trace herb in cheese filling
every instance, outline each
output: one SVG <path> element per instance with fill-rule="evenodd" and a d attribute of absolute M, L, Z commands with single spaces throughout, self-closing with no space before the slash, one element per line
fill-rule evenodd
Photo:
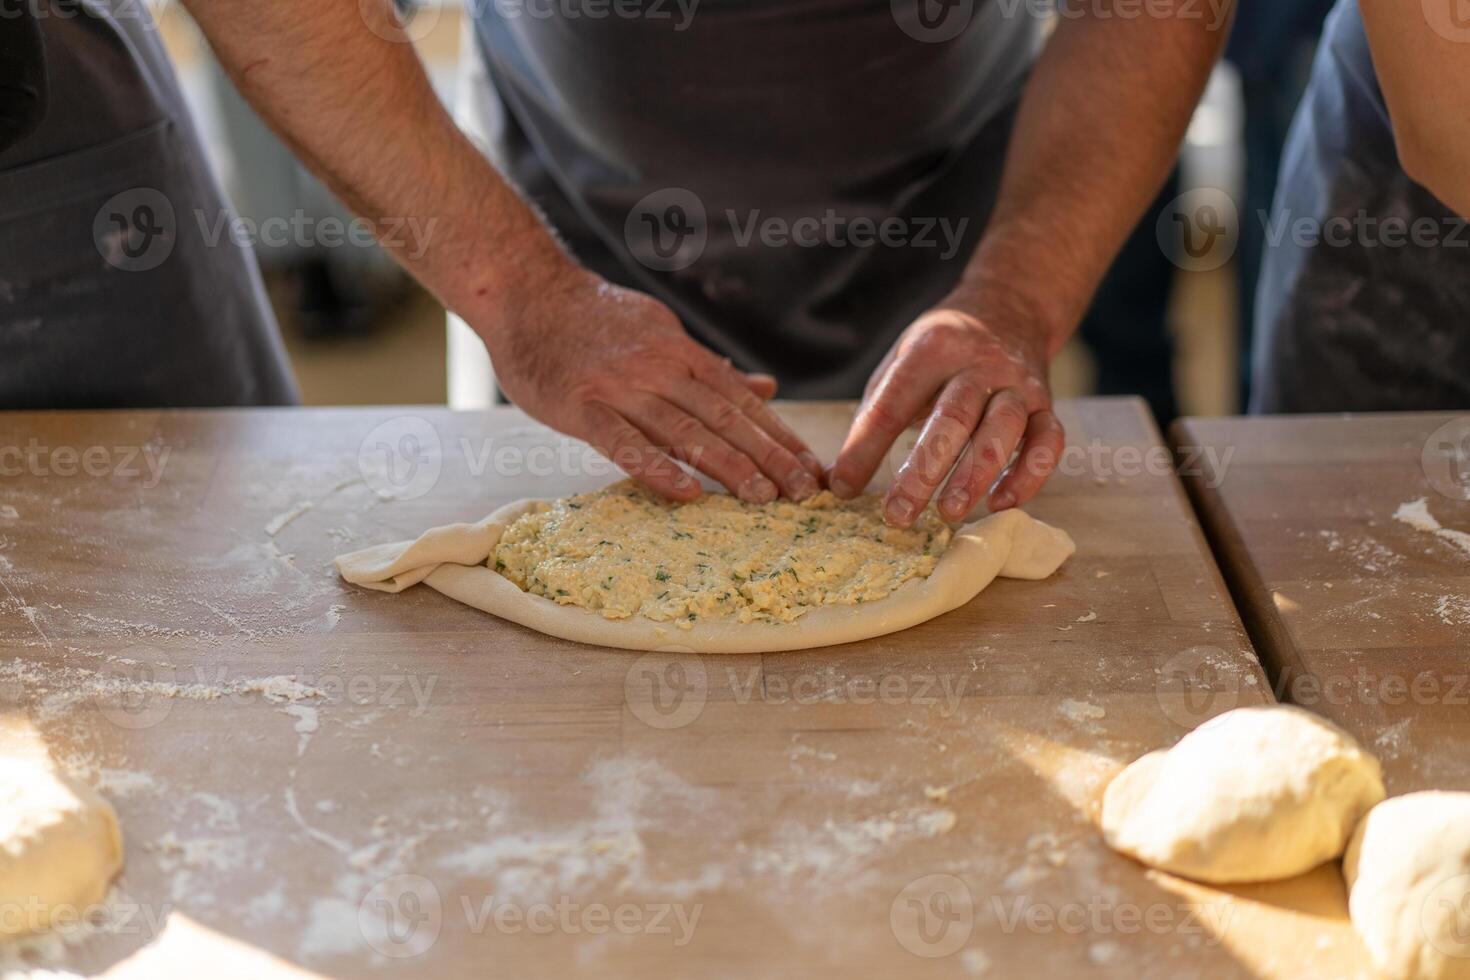
<path fill-rule="evenodd" d="M 813 608 L 826 605 L 855 605 L 884 598 L 908 580 L 928 577 L 951 540 L 951 529 L 929 508 L 909 531 L 891 528 L 881 520 L 881 498 L 873 494 L 843 502 L 826 490 L 802 502 L 777 501 L 766 505 L 749 504 L 727 495 L 707 493 L 692 503 L 667 502 L 627 480 L 599 491 L 558 500 L 545 509 L 523 515 L 506 529 L 489 564 L 522 590 L 619 620 L 638 615 L 686 628 L 700 620 L 791 623 Z"/>

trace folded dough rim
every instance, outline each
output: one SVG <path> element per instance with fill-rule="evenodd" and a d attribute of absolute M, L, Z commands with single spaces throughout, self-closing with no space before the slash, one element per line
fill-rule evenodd
<path fill-rule="evenodd" d="M 526 512 L 549 506 L 545 500 L 523 499 L 503 506 L 476 524 L 454 524 L 433 528 L 414 540 L 378 545 L 337 557 L 334 565 L 346 582 L 393 594 L 421 582 L 462 603 L 552 636 L 587 644 L 641 651 L 673 650 L 717 654 L 781 652 L 853 642 L 897 632 L 936 617 L 967 603 L 999 576 L 1037 581 L 1052 575 L 1076 550 L 1070 535 L 1013 508 L 961 526 L 927 579 L 910 579 L 885 598 L 867 604 L 817 607 L 791 623 L 700 621 L 686 628 L 637 616 L 622 620 L 608 619 L 593 611 L 527 593 L 486 565 L 506 527 Z"/>

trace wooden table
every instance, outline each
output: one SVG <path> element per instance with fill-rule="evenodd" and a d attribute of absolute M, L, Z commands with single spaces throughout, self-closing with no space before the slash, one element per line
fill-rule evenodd
<path fill-rule="evenodd" d="M 1453 533 L 1435 534 L 1395 518 L 1401 505 L 1422 499 L 1430 515 L 1449 531 L 1470 529 L 1470 418 L 1425 413 L 1180 421 L 1170 435 L 1183 460 L 1196 460 L 1185 478 L 1279 698 L 1301 704 L 1336 720 L 1377 753 L 1385 765 L 1388 788 L 1394 794 L 1429 788 L 1470 790 L 1470 549 L 1455 542 Z"/>
<path fill-rule="evenodd" d="M 137 903 L 131 925 L 75 947 L 70 964 L 133 976 L 196 975 L 201 956 L 258 977 L 266 957 L 324 976 L 365 977 L 380 969 L 413 976 L 1055 976 L 1089 968 L 1114 977 L 1351 976 L 1363 956 L 1343 917 L 1342 883 L 1332 867 L 1271 888 L 1211 890 L 1145 871 L 1103 847 L 1091 823 L 1100 788 L 1121 765 L 1228 707 L 1269 701 L 1267 685 L 1157 433 L 1135 400 L 1091 399 L 1061 405 L 1072 453 L 1030 511 L 1071 531 L 1079 552 L 1051 581 L 1000 581 L 968 607 L 899 635 L 820 651 L 701 659 L 674 651 L 644 656 L 566 643 L 505 624 L 421 587 L 393 597 L 344 586 L 328 564 L 335 554 L 482 514 L 513 497 L 560 495 L 606 482 L 580 449 L 510 410 L 462 415 L 435 409 L 12 414 L 0 417 L 0 690 L 17 723 L 33 725 L 58 761 L 97 784 L 118 806 L 130 853 L 114 903 Z M 842 439 L 851 406 L 786 404 L 781 410 L 827 459 Z M 166 911 L 170 930 L 150 944 Z"/>

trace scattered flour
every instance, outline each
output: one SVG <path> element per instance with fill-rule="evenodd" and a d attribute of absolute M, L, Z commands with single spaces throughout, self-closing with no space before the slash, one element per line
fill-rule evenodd
<path fill-rule="evenodd" d="M 1098 720 L 1106 717 L 1106 710 L 1098 705 L 1068 698 L 1061 701 L 1058 711 L 1074 723 L 1081 723 Z"/>
<path fill-rule="evenodd" d="M 1432 534 L 1440 539 L 1461 549 L 1466 555 L 1470 557 L 1470 533 L 1445 527 L 1429 512 L 1427 497 L 1422 497 L 1401 504 L 1393 514 L 1393 518 L 1419 531 Z"/>

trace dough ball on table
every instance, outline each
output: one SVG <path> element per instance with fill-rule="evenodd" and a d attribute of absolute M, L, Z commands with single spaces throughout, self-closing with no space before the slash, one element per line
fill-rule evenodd
<path fill-rule="evenodd" d="M 1203 882 L 1221 884 L 1266 881 L 1294 876 L 1341 855 L 1360 817 L 1385 797 L 1379 763 L 1341 729 L 1309 712 L 1292 706 L 1240 708 L 1223 714 L 1187 734 L 1173 748 L 1146 754 L 1128 767 L 1107 786 L 1100 820 L 1108 845 L 1144 863 Z"/>
<path fill-rule="evenodd" d="M 75 918 L 102 899 L 123 861 L 122 841 L 115 813 L 109 804 L 88 787 L 55 770 L 42 759 L 25 756 L 0 757 L 0 939 L 50 928 L 54 914 Z"/>
<path fill-rule="evenodd" d="M 1470 793 L 1428 791 L 1396 797 L 1376 806 L 1358 826 L 1344 860 L 1344 872 L 1350 891 L 1349 904 L 1352 921 L 1377 967 L 1385 976 L 1405 980 L 1465 980 L 1470 977 Z"/>

